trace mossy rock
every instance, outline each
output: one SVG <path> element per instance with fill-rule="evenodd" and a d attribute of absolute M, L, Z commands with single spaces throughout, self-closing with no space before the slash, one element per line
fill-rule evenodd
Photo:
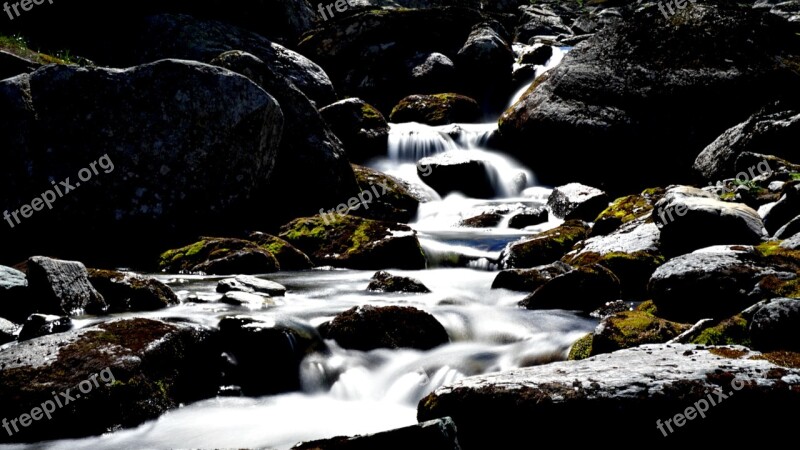
<path fill-rule="evenodd" d="M 278 260 L 281 270 L 303 270 L 313 268 L 314 264 L 308 256 L 288 242 L 278 237 L 268 234 L 260 232 L 255 232 L 248 235 L 248 240 L 253 241 L 259 246 L 273 255 Z"/>
<path fill-rule="evenodd" d="M 393 109 L 389 119 L 394 123 L 417 122 L 430 125 L 445 125 L 455 123 L 470 123 L 479 121 L 481 117 L 481 110 L 479 104 L 473 99 L 456 93 L 445 93 L 430 95 L 412 95 L 401 100 Z"/>
<path fill-rule="evenodd" d="M 170 273 L 201 273 L 222 275 L 237 274 L 254 274 L 274 272 L 280 269 L 278 261 L 271 253 L 253 242 L 241 239 L 208 237 L 187 246 L 162 253 L 158 265 L 160 270 Z"/>
<path fill-rule="evenodd" d="M 653 209 L 653 205 L 649 199 L 641 195 L 630 195 L 617 199 L 596 217 L 591 233 L 593 236 L 598 235 L 605 235 L 615 230 L 624 224 L 649 214 Z"/>
<path fill-rule="evenodd" d="M 424 193 L 423 187 L 415 187 L 404 181 L 370 168 L 352 164 L 354 174 L 364 199 L 372 199 L 366 203 L 361 203 L 360 198 L 356 209 L 350 210 L 349 214 L 373 220 L 381 220 L 402 223 L 407 223 L 413 220 L 416 216 L 420 203 L 429 201 L 430 197 Z M 375 196 L 376 191 L 380 194 Z"/>
<path fill-rule="evenodd" d="M 371 220 L 349 215 L 341 216 L 333 214 L 324 217 L 320 215 L 296 219 L 282 227 L 279 236 L 306 253 L 315 264 L 358 269 L 385 269 L 392 268 L 413 270 L 425 268 L 427 261 L 414 231 L 406 225 L 388 222 Z"/>
<path fill-rule="evenodd" d="M 695 337 L 690 340 L 690 343 L 705 345 L 742 345 L 747 347 L 751 346 L 748 321 L 742 315 L 737 315 L 726 319 L 713 326 L 706 328 Z"/>
<path fill-rule="evenodd" d="M 588 228 L 583 221 L 570 220 L 553 229 L 538 234 L 530 238 L 526 238 L 510 244 L 503 252 L 503 268 L 529 268 L 551 263 L 563 257 L 577 243 L 587 237 Z"/>
<path fill-rule="evenodd" d="M 576 266 L 587 266 L 598 264 L 609 269 L 620 279 L 623 299 L 632 300 L 641 300 L 647 297 L 647 286 L 651 276 L 657 268 L 665 262 L 665 257 L 657 253 L 645 251 L 637 251 L 632 253 L 616 252 L 611 252 L 603 255 L 592 252 L 581 253 L 576 256 L 568 256 L 564 258 L 564 262 Z"/>
<path fill-rule="evenodd" d="M 652 300 L 646 300 L 639 304 L 635 309 L 635 311 L 639 311 L 648 313 L 652 315 L 657 315 L 657 308 L 655 304 Z"/>
<path fill-rule="evenodd" d="M 674 338 L 690 328 L 690 325 L 667 321 L 654 316 L 648 313 L 639 311 L 629 311 L 615 314 L 603 320 L 595 332 L 592 343 L 591 355 L 611 352 L 627 348 L 635 347 L 645 344 L 664 343 Z"/>
<path fill-rule="evenodd" d="M 89 281 L 103 297 L 109 306 L 109 312 L 114 313 L 136 311 L 152 311 L 179 304 L 179 300 L 177 296 L 168 286 L 153 278 L 146 277 L 131 273 L 126 273 L 110 270 L 88 269 Z"/>
<path fill-rule="evenodd" d="M 570 349 L 568 357 L 568 360 L 579 360 L 589 358 L 592 354 L 592 350 L 593 334 L 589 333 L 574 343 Z"/>
<path fill-rule="evenodd" d="M 767 241 L 756 246 L 755 250 L 757 254 L 765 258 L 770 263 L 791 269 L 797 273 L 800 273 L 800 250 L 794 250 L 782 247 L 781 245 L 783 241 Z"/>

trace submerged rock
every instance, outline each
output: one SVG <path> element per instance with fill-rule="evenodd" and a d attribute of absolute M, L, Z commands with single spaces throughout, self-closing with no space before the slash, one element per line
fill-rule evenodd
<path fill-rule="evenodd" d="M 459 430 L 459 441 L 464 449 L 513 448 L 530 437 L 530 424 L 561 436 L 575 433 L 575 417 L 596 417 L 614 410 L 614 420 L 626 424 L 625 436 L 656 441 L 668 436 L 670 442 L 693 443 L 711 441 L 707 434 L 709 427 L 726 427 L 746 416 L 748 425 L 754 429 L 775 430 L 791 427 L 793 419 L 785 414 L 785 408 L 797 408 L 800 404 L 800 368 L 786 368 L 769 361 L 772 357 L 752 352 L 742 347 L 707 347 L 691 345 L 650 344 L 578 361 L 559 362 L 489 375 L 471 377 L 437 389 L 418 404 L 418 420 L 422 421 L 445 416 L 451 416 Z M 590 437 L 608 433 L 608 420 L 587 420 L 582 423 L 580 431 Z M 733 443 L 741 439 L 739 433 L 714 435 L 713 442 Z M 681 425 L 674 421 L 669 428 L 664 423 L 685 412 Z"/>
<path fill-rule="evenodd" d="M 418 280 L 413 278 L 392 275 L 385 271 L 379 271 L 373 275 L 367 288 L 368 291 L 385 292 L 427 293 L 431 292 L 427 287 Z"/>
<path fill-rule="evenodd" d="M 431 314 L 412 307 L 401 307 L 397 306 L 379 307 L 366 305 L 352 308 L 338 315 L 331 321 L 320 326 L 320 332 L 324 338 L 335 340 L 342 348 L 366 351 L 381 348 L 411 348 L 421 350 L 428 350 L 449 342 L 449 337 L 443 326 Z"/>

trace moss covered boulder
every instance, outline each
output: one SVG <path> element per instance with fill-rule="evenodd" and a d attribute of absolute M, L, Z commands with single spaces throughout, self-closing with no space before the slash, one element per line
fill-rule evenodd
<path fill-rule="evenodd" d="M 180 303 L 177 295 L 165 284 L 153 278 L 146 277 L 131 273 L 127 273 L 111 270 L 88 269 L 89 281 L 104 298 L 109 307 L 109 312 L 150 311 L 161 309 Z"/>
<path fill-rule="evenodd" d="M 397 178 L 369 168 L 353 164 L 352 168 L 362 193 L 368 192 L 372 194 L 377 191 L 379 196 L 371 195 L 373 200 L 350 211 L 353 215 L 375 220 L 382 220 L 401 223 L 407 223 L 413 220 L 416 216 L 420 203 L 426 202 L 431 199 L 422 186 L 415 186 Z"/>
<path fill-rule="evenodd" d="M 592 342 L 590 356 L 602 353 L 607 353 L 644 344 L 664 343 L 674 338 L 683 332 L 689 329 L 690 325 L 671 322 L 641 311 L 629 311 L 615 314 L 603 320 L 595 331 Z"/>
<path fill-rule="evenodd" d="M 252 241 L 273 255 L 278 260 L 281 270 L 303 270 L 313 268 L 314 264 L 307 255 L 283 239 L 272 235 L 260 232 L 253 232 L 248 236 L 248 240 Z"/>
<path fill-rule="evenodd" d="M 390 116 L 390 120 L 395 123 L 412 122 L 417 122 L 430 125 L 445 125 L 453 123 L 471 123 L 479 121 L 481 117 L 481 110 L 479 105 L 474 99 L 454 93 L 444 93 L 432 95 L 412 95 L 403 99 L 394 107 Z"/>
<path fill-rule="evenodd" d="M 574 343 L 570 349 L 568 356 L 568 360 L 579 360 L 587 358 L 592 356 L 592 351 L 593 333 L 589 333 L 584 336 Z"/>
<path fill-rule="evenodd" d="M 349 160 L 358 163 L 363 163 L 374 157 L 385 156 L 388 143 L 389 126 L 383 115 L 374 107 L 357 98 L 349 98 L 337 102 L 320 109 L 320 113 L 335 134 L 342 142 Z"/>
<path fill-rule="evenodd" d="M 624 224 L 639 218 L 643 217 L 652 211 L 653 207 L 653 197 L 641 195 L 629 195 L 617 199 L 597 216 L 591 233 L 593 236 L 607 234 L 615 230 Z"/>
<path fill-rule="evenodd" d="M 254 274 L 274 272 L 280 269 L 278 261 L 270 252 L 253 242 L 245 240 L 228 238 L 204 238 L 199 241 L 184 247 L 164 252 L 160 257 L 158 266 L 161 271 L 172 273 L 200 273 L 223 275 L 238 274 Z"/>
<path fill-rule="evenodd" d="M 563 257 L 578 242 L 586 238 L 588 230 L 586 224 L 580 221 L 568 221 L 555 228 L 510 244 L 503 251 L 501 256 L 503 268 L 529 268 L 551 263 Z"/>
<path fill-rule="evenodd" d="M 316 264 L 357 269 L 385 269 L 392 268 L 413 270 L 426 268 L 426 259 L 415 232 L 406 225 L 366 219 L 349 215 L 327 214 L 297 219 L 283 226 L 279 236 L 308 254 Z"/>
<path fill-rule="evenodd" d="M 449 342 L 449 337 L 444 327 L 430 313 L 411 307 L 401 307 L 397 306 L 379 307 L 367 305 L 359 307 L 355 307 L 340 314 L 331 321 L 320 326 L 320 331 L 323 337 L 334 340 L 344 348 L 365 351 L 381 348 L 411 348 L 421 350 L 428 350 Z"/>
<path fill-rule="evenodd" d="M 741 345 L 751 347 L 751 342 L 749 332 L 749 322 L 743 315 L 737 315 L 730 318 L 719 321 L 712 321 L 706 327 L 702 327 L 688 339 L 690 343 L 705 345 Z"/>
<path fill-rule="evenodd" d="M 0 355 L 0 417 L 15 418 L 55 398 L 55 391 L 64 406 L 52 413 L 52 419 L 44 421 L 45 417 L 28 427 L 19 426 L 19 432 L 10 436 L 6 433 L 0 434 L 0 441 L 37 441 L 97 435 L 112 430 L 136 426 L 182 404 L 213 396 L 219 383 L 217 361 L 219 354 L 213 331 L 187 323 L 175 323 L 146 319 L 128 319 L 108 322 L 62 333 L 35 338 L 5 349 Z M 65 394 L 73 399 L 68 401 Z"/>

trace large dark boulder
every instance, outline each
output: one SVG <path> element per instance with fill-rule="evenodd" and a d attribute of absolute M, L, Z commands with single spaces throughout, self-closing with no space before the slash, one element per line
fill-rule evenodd
<path fill-rule="evenodd" d="M 756 310 L 750 323 L 750 332 L 753 348 L 762 351 L 785 350 L 800 351 L 800 340 L 797 335 L 798 326 L 800 326 L 800 300 L 793 298 L 782 298 L 771 300 Z"/>
<path fill-rule="evenodd" d="M 38 252 L 58 255 L 65 253 L 86 261 L 103 257 L 130 266 L 173 239 L 231 228 L 250 214 L 248 204 L 273 171 L 284 118 L 276 101 L 249 79 L 224 69 L 190 61 L 165 60 L 124 70 L 67 66 L 47 66 L 32 73 L 0 82 L 0 172 L 0 210 L 21 211 L 19 224 L 0 230 L 0 242 L 5 250 L 2 258 L 12 260 Z"/>
<path fill-rule="evenodd" d="M 28 427 L 19 427 L 19 432 L 10 436 L 5 432 L 0 435 L 2 441 L 26 442 L 83 437 L 136 426 L 182 404 L 213 396 L 219 383 L 219 369 L 216 363 L 219 351 L 215 344 L 215 336 L 210 330 L 188 323 L 174 323 L 140 318 L 108 322 L 62 333 L 45 336 L 22 342 L 0 353 L 0 417 L 16 418 L 36 407 L 53 408 L 52 418 L 43 423 Z M 58 393 L 63 407 L 55 408 L 54 393 Z M 64 394 L 72 398 L 69 402 Z"/>
<path fill-rule="evenodd" d="M 530 425 L 563 437 L 576 433 L 576 420 L 580 421 L 580 433 L 590 436 L 607 435 L 610 423 L 624 423 L 626 439 L 640 439 L 661 442 L 666 437 L 671 444 L 694 445 L 698 443 L 736 445 L 741 439 L 741 433 L 708 434 L 709 429 L 723 428 L 739 423 L 746 417 L 746 426 L 753 429 L 775 431 L 792 427 L 794 419 L 783 412 L 800 407 L 800 367 L 781 367 L 778 359 L 752 352 L 743 347 L 709 347 L 692 345 L 652 344 L 578 361 L 559 362 L 494 374 L 471 377 L 439 388 L 419 403 L 417 417 L 421 421 L 450 416 L 458 428 L 462 449 L 515 448 L 530 437 Z M 676 424 L 676 414 L 688 414 Z M 797 354 L 792 354 L 787 362 L 797 361 Z"/>
<path fill-rule="evenodd" d="M 111 270 L 88 269 L 88 275 L 90 283 L 102 295 L 109 307 L 108 311 L 114 313 L 159 310 L 170 306 L 180 304 L 177 296 L 168 286 L 154 278 L 144 276 L 129 272 L 122 272 Z"/>
<path fill-rule="evenodd" d="M 331 129 L 342 142 L 345 148 L 348 159 L 352 162 L 362 164 L 373 158 L 385 156 L 387 150 L 389 131 L 389 126 L 383 115 L 372 106 L 357 98 L 348 98 L 321 108 L 319 111 Z"/>
<path fill-rule="evenodd" d="M 478 122 L 481 117 L 481 110 L 479 105 L 475 100 L 459 94 L 445 93 L 446 94 L 422 95 L 414 95 L 404 98 L 393 108 L 390 119 L 393 123 L 416 122 L 434 126 L 456 123 L 469 123 Z"/>
<path fill-rule="evenodd" d="M 367 305 L 353 308 L 338 315 L 331 321 L 319 326 L 323 338 L 335 340 L 343 348 L 365 351 L 381 348 L 411 348 L 421 350 L 428 350 L 449 342 L 448 334 L 442 325 L 430 314 L 415 308 L 394 306 L 380 307 Z"/>
<path fill-rule="evenodd" d="M 536 81 L 522 99 L 505 112 L 499 122 L 500 132 L 508 148 L 523 162 L 535 167 L 542 183 L 553 184 L 576 181 L 616 192 L 684 181 L 692 177 L 691 165 L 702 149 L 728 128 L 737 124 L 769 101 L 791 95 L 797 75 L 791 69 L 797 64 L 791 49 L 796 39 L 791 29 L 778 18 L 743 5 L 705 1 L 680 10 L 667 21 L 655 3 L 623 9 L 624 19 L 617 26 L 607 27 L 574 48 L 560 65 Z M 657 158 L 658 170 L 629 170 L 645 159 L 643 152 L 652 155 L 670 155 Z M 559 170 L 565 160 L 569 160 L 569 170 Z"/>
<path fill-rule="evenodd" d="M 96 314 L 104 312 L 108 306 L 102 295 L 90 283 L 86 267 L 82 263 L 75 261 L 62 261 L 40 256 L 29 258 L 27 265 L 27 275 L 33 312 L 71 316 L 72 315 L 81 315 L 85 313 Z"/>

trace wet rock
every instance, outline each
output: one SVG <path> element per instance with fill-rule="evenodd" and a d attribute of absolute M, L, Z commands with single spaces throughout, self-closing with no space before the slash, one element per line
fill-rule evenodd
<path fill-rule="evenodd" d="M 276 305 L 276 302 L 269 296 L 265 294 L 260 294 L 237 291 L 231 291 L 225 293 L 219 301 L 222 303 L 234 306 L 244 306 L 253 310 L 264 309 L 270 306 Z"/>
<path fill-rule="evenodd" d="M 81 262 L 57 260 L 41 256 L 36 256 L 29 259 L 27 263 L 27 276 L 30 292 L 30 296 L 33 301 L 35 312 L 71 316 L 85 313 L 98 314 L 106 311 L 107 305 L 103 297 L 90 283 L 86 268 Z"/>
<path fill-rule="evenodd" d="M 800 233 L 798 233 L 785 240 L 781 242 L 780 247 L 789 250 L 800 250 Z"/>
<path fill-rule="evenodd" d="M 456 123 L 469 123 L 478 122 L 481 117 L 480 107 L 476 101 L 468 97 L 452 93 L 431 95 L 414 95 L 404 98 L 393 108 L 390 118 L 393 123 L 417 122 L 434 126 Z"/>
<path fill-rule="evenodd" d="M 308 254 L 317 265 L 328 265 L 358 269 L 385 269 L 392 268 L 413 270 L 425 268 L 427 262 L 415 232 L 405 225 L 359 218 L 347 215 L 341 216 L 335 213 L 328 213 L 324 215 L 297 219 L 283 226 L 279 236 Z"/>
<path fill-rule="evenodd" d="M 365 351 L 381 348 L 411 348 L 421 350 L 428 350 L 449 342 L 448 334 L 442 325 L 431 314 L 412 307 L 400 307 L 396 306 L 380 307 L 366 305 L 352 308 L 338 315 L 331 321 L 320 326 L 320 332 L 324 338 L 335 340 L 342 348 Z"/>
<path fill-rule="evenodd" d="M 367 288 L 368 291 L 385 292 L 427 293 L 431 292 L 427 287 L 418 280 L 412 278 L 392 275 L 385 271 L 379 271 L 373 275 Z"/>
<path fill-rule="evenodd" d="M 797 331 L 800 326 L 800 300 L 792 298 L 780 298 L 771 300 L 756 311 L 750 324 L 750 331 L 753 348 L 763 352 L 778 350 L 800 351 L 800 341 L 797 336 Z"/>
<path fill-rule="evenodd" d="M 743 416 L 748 417 L 748 425 L 761 429 L 790 426 L 793 420 L 785 415 L 782 408 L 800 406 L 800 369 L 781 367 L 742 347 L 705 347 L 693 345 L 652 344 L 578 361 L 559 362 L 494 374 L 466 378 L 454 384 L 439 388 L 418 404 L 418 421 L 451 416 L 459 429 L 459 441 L 464 449 L 511 448 L 528 437 L 530 423 L 559 435 L 575 433 L 573 419 L 613 410 L 615 419 L 627 424 L 626 434 L 641 439 L 659 440 L 668 435 L 671 443 L 707 442 L 708 428 L 734 423 Z M 671 435 L 663 422 L 693 406 L 695 421 L 680 428 L 673 426 Z M 602 435 L 608 428 L 607 420 L 583 423 L 581 430 L 589 435 Z M 735 434 L 714 437 L 714 442 L 733 443 L 742 436 Z M 705 416 L 700 424 L 697 413 L 700 407 L 705 408 Z M 721 404 L 712 409 L 710 398 Z M 664 429 L 663 433 L 656 427 L 659 422 Z M 495 430 L 490 434 L 484 433 L 486 429 Z"/>
<path fill-rule="evenodd" d="M 62 333 L 72 329 L 73 325 L 71 318 L 52 315 L 36 314 L 32 314 L 23 324 L 20 330 L 17 340 L 21 342 L 39 337 L 57 333 Z"/>
<path fill-rule="evenodd" d="M 602 320 L 621 312 L 628 312 L 634 309 L 630 306 L 634 303 L 628 303 L 622 300 L 614 300 L 616 301 L 607 302 L 589 314 L 592 317 L 598 318 Z"/>
<path fill-rule="evenodd" d="M 521 54 L 519 62 L 523 64 L 544 65 L 546 64 L 553 54 L 553 46 L 539 44 L 527 49 Z"/>
<path fill-rule="evenodd" d="M 431 199 L 429 195 L 423 192 L 423 186 L 416 186 L 397 178 L 370 168 L 353 164 L 352 167 L 362 194 L 366 197 L 365 192 L 375 193 L 374 187 L 381 196 L 373 196 L 372 200 L 359 208 L 351 211 L 352 214 L 369 219 L 403 223 L 411 222 L 416 216 L 420 203 L 426 202 Z"/>
<path fill-rule="evenodd" d="M 33 305 L 26 299 L 28 283 L 24 273 L 13 268 L 0 265 L 0 317 L 2 317 L 17 322 L 22 322 L 33 310 Z"/>
<path fill-rule="evenodd" d="M 7 78 L 13 77 L 20 74 L 33 72 L 41 66 L 41 64 L 35 62 L 11 53 L 4 50 L 0 50 L 0 80 Z"/>
<path fill-rule="evenodd" d="M 385 155 L 388 143 L 389 127 L 383 115 L 372 106 L 357 98 L 348 98 L 324 107 L 319 112 L 339 139 L 343 142 L 349 161 L 356 163 L 364 163 L 373 158 Z"/>
<path fill-rule="evenodd" d="M 578 183 L 573 183 L 555 188 L 548 199 L 547 205 L 554 216 L 567 220 L 576 219 L 580 220 L 591 221 L 595 219 L 597 215 L 608 207 L 609 199 L 605 192 L 591 187 L 582 185 Z"/>
<path fill-rule="evenodd" d="M 588 227 L 581 221 L 568 221 L 558 227 L 538 234 L 529 238 L 524 238 L 519 241 L 511 243 L 504 249 L 501 255 L 502 267 L 507 268 L 528 268 L 551 263 L 565 255 L 576 243 L 586 238 Z"/>
<path fill-rule="evenodd" d="M 549 219 L 549 214 L 546 208 L 541 208 L 529 211 L 528 211 L 513 215 L 508 222 L 508 228 L 523 229 L 528 226 L 538 225 L 547 222 Z"/>
<path fill-rule="evenodd" d="M 297 84 L 295 78 L 284 74 L 272 59 L 260 59 L 255 55 L 236 50 L 220 54 L 213 59 L 212 63 L 248 77 L 276 98 L 284 114 L 286 126 L 283 133 L 275 162 L 275 175 L 260 194 L 271 207 L 263 208 L 264 203 L 254 205 L 249 218 L 260 226 L 264 224 L 277 226 L 293 218 L 316 213 L 320 206 L 334 206 L 358 194 L 358 187 L 342 143 L 327 124 L 312 101 L 313 97 Z M 318 103 L 319 107 L 330 103 L 327 99 L 325 103 Z"/>
<path fill-rule="evenodd" d="M 0 230 L 0 242 L 8 252 L 6 258 L 39 253 L 64 254 L 105 265 L 145 263 L 154 251 L 202 232 L 235 227 L 246 213 L 240 209 L 271 176 L 283 124 L 281 111 L 275 99 L 247 78 L 221 68 L 190 61 L 164 60 L 123 70 L 50 64 L 30 74 L 0 82 L 0 117 L 14 117 L 0 122 L 0 147 L 5 149 L 0 180 L 0 207 L 12 210 L 36 197 L 57 198 L 50 209 L 38 204 L 41 210 L 13 229 Z M 54 192 L 59 181 L 66 181 L 70 187 L 60 184 L 62 197 Z"/>
<path fill-rule="evenodd" d="M 764 218 L 764 222 L 767 232 L 774 234 L 782 227 L 800 215 L 800 182 L 794 182 L 784 187 L 783 194 L 780 199 L 769 211 Z"/>
<path fill-rule="evenodd" d="M 706 318 L 726 318 L 761 300 L 761 296 L 766 294 L 756 287 L 762 279 L 770 275 L 774 275 L 782 279 L 792 279 L 797 277 L 791 268 L 773 268 L 749 247 L 712 247 L 671 259 L 657 269 L 650 280 L 649 291 L 661 317 L 672 320 L 691 322 Z"/>
<path fill-rule="evenodd" d="M 712 181 L 733 177 L 739 172 L 734 166 L 738 157 L 743 153 L 748 152 L 760 153 L 766 151 L 775 156 L 792 159 L 796 154 L 791 143 L 800 140 L 800 111 L 795 109 L 785 109 L 780 106 L 790 106 L 777 103 L 762 109 L 743 122 L 727 130 L 701 152 L 697 157 L 692 167 L 707 180 Z"/>
<path fill-rule="evenodd" d="M 572 267 L 560 261 L 554 263 L 529 269 L 514 269 L 504 270 L 498 273 L 493 282 L 492 289 L 502 288 L 517 291 L 528 292 L 532 292 L 557 276 L 572 270 Z"/>
<path fill-rule="evenodd" d="M 602 353 L 610 353 L 618 350 L 635 347 L 645 344 L 665 343 L 689 329 L 690 325 L 667 321 L 644 312 L 636 311 L 627 311 L 618 313 L 603 320 L 598 326 L 594 333 L 590 357 Z"/>
<path fill-rule="evenodd" d="M 786 55 L 794 52 L 788 45 L 794 32 L 790 27 L 745 5 L 738 7 L 713 3 L 693 4 L 666 21 L 656 2 L 624 10 L 618 24 L 604 28 L 568 53 L 561 64 L 538 80 L 522 99 L 505 112 L 498 123 L 505 147 L 518 159 L 532 167 L 557 167 L 564 164 L 564 152 L 536 152 L 526 143 L 537 142 L 536 148 L 574 149 L 580 153 L 567 171 L 537 171 L 538 182 L 551 186 L 574 181 L 616 192 L 686 181 L 694 176 L 690 168 L 697 155 L 720 134 L 772 100 L 785 97 L 796 76 Z M 641 155 L 642 150 L 671 157 L 659 159 L 659 172 L 629 172 L 629 163 Z M 741 86 L 759 86 L 743 94 Z M 524 41 L 530 34 L 518 34 L 518 40 Z M 686 41 L 698 44 L 686 47 Z"/>
<path fill-rule="evenodd" d="M 228 279 L 220 280 L 216 288 L 216 292 L 224 293 L 233 291 L 249 293 L 256 293 L 265 294 L 271 296 L 284 296 L 287 289 L 282 285 L 275 282 L 246 275 L 241 275 Z"/>
<path fill-rule="evenodd" d="M 267 395 L 300 390 L 300 363 L 308 355 L 317 351 L 324 352 L 326 347 L 315 329 L 307 324 L 298 322 L 292 319 L 278 319 L 268 318 L 260 320 L 251 316 L 227 316 L 221 320 L 219 325 L 222 349 L 231 361 L 224 369 L 223 384 L 240 386 L 244 395 L 251 396 Z"/>
<path fill-rule="evenodd" d="M 663 250 L 675 255 L 714 245 L 731 244 L 740 244 L 744 245 L 760 243 L 767 235 L 761 218 L 755 210 L 743 204 L 723 202 L 703 191 L 685 186 L 679 186 L 668 190 L 663 198 L 656 203 L 652 218 L 661 231 L 660 238 Z"/>
<path fill-rule="evenodd" d="M 520 8 L 523 14 L 520 20 L 520 25 L 515 31 L 515 41 L 518 42 L 529 44 L 533 37 L 543 35 L 555 36 L 561 34 L 566 34 L 571 35 L 572 31 L 553 10 L 546 6 L 531 5 L 527 5 Z"/>
<path fill-rule="evenodd" d="M 251 241 L 228 238 L 206 238 L 184 247 L 167 251 L 161 254 L 158 265 L 160 270 L 169 273 L 201 273 L 222 275 L 237 274 L 253 274 L 266 273 L 278 271 L 280 267 L 276 258 L 266 250 Z"/>
<path fill-rule="evenodd" d="M 417 53 L 406 61 L 406 70 L 410 72 L 409 89 L 413 92 L 423 92 L 427 93 L 444 92 L 443 89 L 452 86 L 452 82 L 457 76 L 457 71 L 454 62 L 447 56 L 441 53 L 435 52 L 426 52 L 422 51 Z"/>
<path fill-rule="evenodd" d="M 711 320 L 697 328 L 695 333 L 680 335 L 686 339 L 680 339 L 678 343 L 690 343 L 702 345 L 742 345 L 747 347 L 751 347 L 749 327 L 749 321 L 743 315 L 737 314 L 735 316 L 721 320 Z"/>
<path fill-rule="evenodd" d="M 537 289 L 531 294 L 519 302 L 519 305 L 528 309 L 558 309 L 579 310 L 588 313 L 603 305 L 607 302 L 619 299 L 621 295 L 619 279 L 611 271 L 600 265 L 579 267 L 553 278 Z"/>
<path fill-rule="evenodd" d="M 503 221 L 503 216 L 496 213 L 484 213 L 477 216 L 467 218 L 459 222 L 458 226 L 469 228 L 493 228 L 498 226 Z"/>
<path fill-rule="evenodd" d="M 474 25 L 466 41 L 456 55 L 455 61 L 461 73 L 470 75 L 461 77 L 465 91 L 478 100 L 483 105 L 488 105 L 489 110 L 497 110 L 498 113 L 507 106 L 507 100 L 503 101 L 498 99 L 510 97 L 511 80 L 513 65 L 516 57 L 509 43 L 510 37 L 502 25 L 495 21 L 486 21 L 479 24 Z"/>
<path fill-rule="evenodd" d="M 403 448 L 420 447 L 430 450 L 460 450 L 457 437 L 457 430 L 451 418 L 442 418 L 402 428 L 369 435 L 350 437 L 339 437 L 302 443 L 292 447 L 292 450 L 364 450 L 380 448 Z"/>
<path fill-rule="evenodd" d="M 312 268 L 314 266 L 309 257 L 304 253 L 286 241 L 282 239 L 272 235 L 260 232 L 253 232 L 248 236 L 248 240 L 252 241 L 269 252 L 278 260 L 281 270 L 289 271 L 294 270 L 303 270 Z"/>
<path fill-rule="evenodd" d="M 19 326 L 5 319 L 0 318 L 0 345 L 2 345 L 15 340 L 19 329 Z"/>
<path fill-rule="evenodd" d="M 213 396 L 219 383 L 217 368 L 211 362 L 215 361 L 214 335 L 209 330 L 187 323 L 174 323 L 140 318 L 114 321 L 28 340 L 0 352 L 0 416 L 16 417 L 55 397 L 53 392 L 70 394 L 74 401 L 59 397 L 64 403 L 44 426 L 19 427 L 19 432 L 10 437 L 4 433 L 1 439 L 27 442 L 99 435 L 113 429 L 134 427 L 182 404 Z"/>
<path fill-rule="evenodd" d="M 176 294 L 165 284 L 155 279 L 131 273 L 126 273 L 110 270 L 88 269 L 89 280 L 98 292 L 102 295 L 109 307 L 109 312 L 115 313 L 137 311 L 153 311 L 179 304 L 179 300 Z"/>
<path fill-rule="evenodd" d="M 492 180 L 496 179 L 499 175 L 494 167 L 487 161 L 480 159 L 480 156 L 465 151 L 443 153 L 435 156 L 424 158 L 418 161 L 417 171 L 423 181 L 443 197 L 453 192 L 459 192 L 469 197 L 476 198 L 493 198 L 497 195 Z M 423 176 L 423 168 L 427 168 L 427 176 Z"/>

